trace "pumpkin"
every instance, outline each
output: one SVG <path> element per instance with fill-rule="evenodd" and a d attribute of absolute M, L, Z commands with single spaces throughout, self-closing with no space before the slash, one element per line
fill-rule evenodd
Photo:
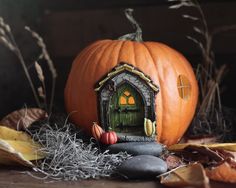
<path fill-rule="evenodd" d="M 103 132 L 104 132 L 102 128 L 95 122 L 94 121 L 92 128 L 92 136 L 98 141 L 99 141 Z"/>
<path fill-rule="evenodd" d="M 110 132 L 106 132 L 102 133 L 100 140 L 100 142 L 106 145 L 111 145 L 116 143 L 118 139 L 116 133 L 113 131 L 108 131 Z"/>
<path fill-rule="evenodd" d="M 157 140 L 163 144 L 170 145 L 177 143 L 181 138 L 188 127 L 194 115 L 198 97 L 198 88 L 196 79 L 191 65 L 183 55 L 165 44 L 158 42 L 145 42 L 141 40 L 141 36 L 140 28 L 137 28 L 137 33 L 122 37 L 118 40 L 100 40 L 93 43 L 83 50 L 76 58 L 73 63 L 67 82 L 65 90 L 65 105 L 68 113 L 75 111 L 70 117 L 74 123 L 84 128 L 91 134 L 91 124 L 94 120 L 99 121 L 98 102 L 97 94 L 94 90 L 94 85 L 111 70 L 122 62 L 124 62 L 135 67 L 149 77 L 155 85 L 159 86 L 159 92 L 154 99 L 154 108 L 156 119 L 151 121 L 156 121 L 156 126 Z"/>

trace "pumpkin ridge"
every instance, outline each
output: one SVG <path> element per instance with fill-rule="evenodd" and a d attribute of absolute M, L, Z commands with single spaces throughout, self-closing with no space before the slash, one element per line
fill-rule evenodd
<path fill-rule="evenodd" d="M 87 54 L 86 52 L 87 56 L 83 56 L 86 57 L 86 62 L 88 63 L 86 63 L 82 60 L 84 59 L 80 59 L 80 61 L 84 62 L 84 66 L 85 67 L 81 67 L 83 68 L 83 72 L 81 69 L 82 74 L 78 77 L 78 79 L 76 83 L 78 82 L 80 78 L 84 78 L 83 77 L 86 72 L 85 70 L 89 63 L 92 57 L 97 53 L 94 52 L 98 52 L 97 51 L 100 47 L 103 44 L 99 43 L 98 46 L 97 45 L 94 50 L 94 48 L 89 48 L 92 50 L 88 50 Z M 77 103 L 77 101 L 78 100 L 74 99 L 75 101 L 72 103 L 70 104 L 74 104 L 72 106 L 76 105 Z M 72 82 L 72 87 L 70 88 L 76 87 L 74 82 Z M 70 109 L 74 111 L 76 108 L 72 107 L 74 108 Z M 71 75 L 75 76 L 75 72 L 74 74 Z M 71 97 L 68 99 L 72 100 Z M 73 115 L 72 116 L 73 118 Z"/>
<path fill-rule="evenodd" d="M 98 54 L 100 55 L 99 59 L 96 61 L 96 65 L 95 65 L 93 70 L 90 72 L 92 72 L 91 75 L 95 77 L 96 77 L 96 73 L 95 75 L 98 65 L 100 65 L 100 63 L 98 62 L 102 61 L 103 58 L 105 53 L 107 50 L 108 49 L 112 46 L 110 45 L 113 45 L 113 41 L 111 41 L 107 44 L 106 45 L 108 46 L 104 47 L 104 48 L 102 52 Z"/>
<path fill-rule="evenodd" d="M 115 53 L 115 50 L 119 43 L 120 42 L 115 41 L 115 43 L 113 40 L 113 44 L 109 47 L 110 48 L 106 50 L 110 50 L 111 47 L 111 52 L 110 52 L 108 60 L 105 65 L 105 67 L 108 69 L 104 72 L 108 72 L 111 71 L 110 68 L 111 67 L 112 67 L 110 63 L 111 62 L 113 61 L 111 60 Z M 114 59 L 116 59 L 115 57 Z"/>
<path fill-rule="evenodd" d="M 125 43 L 125 41 L 120 41 L 122 42 L 120 48 L 119 52 L 118 53 L 117 64 L 121 63 L 120 62 L 120 55 L 123 47 Z"/>
<path fill-rule="evenodd" d="M 152 57 L 152 53 L 151 50 L 150 50 L 147 42 L 144 42 L 142 43 L 147 50 L 152 60 L 154 67 L 156 67 L 158 75 L 156 76 L 159 77 L 159 73 L 158 69 L 159 69 L 155 62 L 155 60 L 153 56 Z M 161 116 L 161 125 L 158 125 L 157 123 L 157 129 L 159 126 L 159 130 L 157 132 L 157 138 L 159 142 L 161 137 L 162 137 L 163 128 L 162 124 L 163 126 L 163 119 Z M 161 106 L 161 109 L 163 109 L 163 101 L 162 103 L 163 99 L 161 90 L 162 88 L 162 84 L 159 80 L 159 86 L 160 92 L 157 94 L 160 95 L 161 100 L 161 104 L 157 104 Z M 157 118 L 159 118 L 157 112 L 156 113 L 156 123 L 157 121 L 158 123 Z M 160 59 L 157 59 L 157 63 L 158 61 Z M 155 103 L 155 107 L 156 109 L 156 105 Z"/>
<path fill-rule="evenodd" d="M 91 51 L 88 51 L 84 57 L 86 57 L 86 62 L 82 60 L 84 59 L 82 57 L 81 61 L 83 61 L 84 65 L 85 66 L 81 67 L 81 71 L 82 75 L 81 73 L 80 77 L 83 77 L 86 72 L 86 71 L 88 68 L 88 67 L 92 61 L 91 60 L 94 56 L 95 54 L 96 56 L 96 52 L 100 49 L 101 45 L 103 45 L 103 43 L 99 43 L 95 48 L 91 48 L 90 47 Z"/>
<path fill-rule="evenodd" d="M 101 42 L 105 41 L 105 42 L 100 44 L 99 46 L 93 54 L 89 60 L 86 66 L 86 70 L 84 72 L 83 70 L 83 75 L 86 74 L 88 69 L 92 67 L 94 69 L 91 69 L 88 80 L 92 79 L 89 77 L 94 77 L 96 72 L 97 67 L 103 56 L 107 48 L 112 44 L 112 40 L 106 41 L 108 40 L 102 40 Z M 92 121 L 88 123 L 91 124 L 95 119 L 97 122 L 98 118 L 96 113 L 97 120 L 94 116 L 94 118 L 89 120 L 90 121 Z M 84 76 L 82 76 L 80 77 L 84 79 L 82 80 L 87 80 L 86 75 Z M 94 61 L 94 58 L 97 58 L 96 56 L 98 56 L 98 58 L 99 59 Z M 87 101 L 82 101 L 82 103 L 83 103 Z M 83 105 L 81 106 L 85 106 L 87 105 Z M 92 64 L 95 63 L 95 65 Z M 102 51 L 99 51 L 100 50 Z"/>
<path fill-rule="evenodd" d="M 184 73 L 185 71 L 187 77 L 191 80 L 195 79 L 194 80 L 196 81 L 195 77 L 192 76 L 196 74 L 192 71 L 193 70 L 189 68 L 191 68 L 190 63 L 188 63 L 187 59 L 180 53 L 179 52 L 174 50 L 174 55 L 177 60 L 178 58 L 178 62 L 182 63 L 181 64 L 181 66 L 184 70 Z M 192 108 L 194 106 L 195 108 L 197 103 L 194 103 L 194 100 L 191 100 L 187 102 L 191 104 L 187 104 Z M 188 111 L 188 115 L 185 116 L 190 116 L 190 119 L 192 119 L 195 113 L 191 113 L 191 111 Z M 197 92 L 198 94 L 198 90 L 194 91 L 191 92 L 191 97 L 194 98 L 195 98 L 194 94 Z M 181 127 L 179 127 L 178 136 L 181 131 Z M 165 45 L 163 46 L 167 49 L 169 49 L 169 47 Z M 191 120 L 188 120 L 188 124 L 192 123 L 191 122 Z M 196 88 L 192 87 L 191 87 L 193 91 Z M 189 115 L 194 114 L 191 116 Z M 173 49 L 171 49 L 172 50 L 173 52 Z M 197 86 L 197 81 L 196 84 Z M 194 107 L 193 109 L 195 109 Z"/>
<path fill-rule="evenodd" d="M 162 44 L 162 47 L 160 44 L 159 48 L 166 54 L 168 54 L 171 49 L 172 53 L 176 51 L 171 48 L 166 49 L 164 44 L 163 46 Z M 175 67 L 173 68 L 172 68 L 174 71 L 176 75 L 176 79 L 179 75 L 179 73 L 175 70 L 177 69 L 178 69 L 175 64 L 176 63 L 168 63 L 172 65 L 168 67 Z M 178 138 L 179 140 L 179 135 L 180 135 L 179 133 L 181 129 L 181 127 L 179 126 L 177 126 L 177 131 L 175 131 L 176 136 L 175 134 L 174 138 Z M 180 99 L 179 106 L 181 102 L 181 106 L 185 101 L 181 100 Z M 182 124 L 181 122 L 182 120 L 178 118 L 178 124 Z M 168 57 L 170 56 L 165 57 L 168 59 L 168 62 L 171 62 L 170 58 Z M 178 111 L 179 115 L 180 117 L 182 112 L 181 111 L 181 110 Z M 186 72 L 186 70 L 184 67 L 184 72 Z M 175 57 L 178 59 L 179 59 L 176 55 Z M 177 84 L 177 79 L 176 82 Z M 179 60 L 178 62 L 180 62 Z"/>
<path fill-rule="evenodd" d="M 123 50 L 123 49 L 125 46 L 125 45 L 128 41 L 127 40 L 123 40 L 123 42 L 119 52 L 119 54 L 118 58 L 119 56 L 117 64 L 124 62 L 124 61 L 121 60 L 122 55 L 121 57 Z M 124 63 L 129 63 L 130 65 L 130 62 L 126 62 Z"/>
<path fill-rule="evenodd" d="M 82 51 L 83 52 L 85 53 L 81 54 L 81 57 L 79 54 L 78 58 L 76 58 L 73 64 L 77 65 L 74 67 L 73 66 L 72 64 L 72 70 L 73 68 L 76 72 L 76 70 L 80 64 L 75 62 L 79 61 L 79 59 L 84 59 L 85 56 L 86 58 L 89 54 L 94 53 L 94 51 L 102 44 L 100 43 L 104 41 L 97 41 L 94 43 L 90 45 L 92 46 L 89 46 Z"/>
<path fill-rule="evenodd" d="M 133 53 L 134 54 L 133 57 L 133 62 L 134 62 L 133 66 L 136 67 L 137 66 L 136 59 L 135 47 L 135 43 L 137 42 L 133 41 L 132 43 Z"/>
<path fill-rule="evenodd" d="M 77 70 L 77 69 L 80 64 L 76 62 L 83 58 L 87 56 L 84 56 L 90 54 L 90 52 L 91 52 L 93 48 L 90 48 L 88 47 L 82 51 L 85 52 L 77 56 L 73 63 L 71 70 L 69 74 L 68 80 L 66 84 L 65 94 L 63 95 L 66 95 L 66 99 L 69 101 L 65 103 L 68 104 L 72 103 L 71 102 L 71 89 L 73 88 L 72 84 L 73 86 L 73 80 L 72 78 Z M 100 44 L 97 44 L 93 47 L 97 47 Z M 67 104 L 66 107 L 67 109 Z M 96 49 L 98 48 L 94 48 Z"/>
<path fill-rule="evenodd" d="M 124 43 L 124 41 L 120 41 L 116 43 L 118 44 L 114 47 L 116 48 L 117 47 L 118 49 L 117 45 L 118 47 L 119 45 L 119 49 L 116 56 L 118 57 L 114 58 L 117 60 L 115 61 L 114 62 L 111 66 L 112 67 L 118 66 L 116 65 L 119 64 L 118 60 L 119 62 L 119 58 L 121 50 L 121 49 Z"/>
<path fill-rule="evenodd" d="M 188 124 L 190 124 L 193 117 L 195 113 L 195 111 L 197 103 L 197 100 L 192 100 L 188 101 L 190 102 L 189 106 L 191 106 L 191 107 L 194 111 L 193 113 L 191 113 L 189 110 L 188 114 L 190 114 L 188 115 L 190 118 L 190 120 L 188 120 Z M 196 78 L 191 75 L 195 75 L 195 74 L 192 70 L 190 73 L 189 67 L 188 69 L 189 65 L 185 63 L 182 63 L 183 68 L 184 66 L 185 71 L 188 75 L 188 78 L 191 78 L 192 81 L 194 79 L 196 82 L 197 87 L 198 85 Z M 192 90 L 191 94 L 192 96 L 190 97 L 195 98 L 197 97 L 193 94 L 197 93 L 196 94 L 198 98 L 198 90 L 197 88 L 195 92 L 194 89 L 196 88 L 192 87 L 191 86 Z M 180 62 L 181 62 L 186 59 L 182 56 L 182 54 L 178 55 L 178 56 L 176 55 Z M 195 101 L 196 101 L 195 103 L 194 101 Z M 194 108 L 192 108 L 193 106 Z M 181 132 L 181 129 L 180 130 Z M 192 116 L 191 115 L 192 114 Z"/>

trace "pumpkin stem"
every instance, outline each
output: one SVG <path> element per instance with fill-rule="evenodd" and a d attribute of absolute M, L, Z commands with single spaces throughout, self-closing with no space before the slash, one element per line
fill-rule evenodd
<path fill-rule="evenodd" d="M 142 30 L 138 23 L 134 18 L 132 13 L 133 13 L 134 10 L 130 8 L 126 8 L 124 12 L 126 17 L 131 23 L 136 30 L 136 32 L 134 33 L 130 33 L 122 36 L 117 39 L 120 40 L 130 40 L 134 41 L 141 42 L 143 41 L 142 36 Z"/>

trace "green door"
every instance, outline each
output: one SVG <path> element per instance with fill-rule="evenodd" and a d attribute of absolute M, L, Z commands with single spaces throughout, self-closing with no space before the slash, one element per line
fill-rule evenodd
<path fill-rule="evenodd" d="M 141 134 L 143 133 L 144 111 L 144 103 L 142 98 L 138 91 L 130 85 L 126 83 L 120 86 L 112 97 L 109 107 L 109 113 L 110 127 L 117 132 L 127 133 L 134 134 Z"/>

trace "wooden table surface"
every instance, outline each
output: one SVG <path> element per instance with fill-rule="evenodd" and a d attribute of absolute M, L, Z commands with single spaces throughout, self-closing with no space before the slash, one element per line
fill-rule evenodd
<path fill-rule="evenodd" d="M 0 167 L 0 188 L 81 188 L 79 187 L 88 188 L 144 188 L 165 188 L 165 187 L 159 184 L 158 180 L 154 181 L 143 181 L 139 180 L 139 181 L 117 180 L 109 180 L 105 179 L 97 180 L 87 180 L 70 182 L 68 181 L 50 182 L 50 180 L 40 180 L 33 178 L 27 174 L 25 173 L 30 170 L 28 169 L 24 169 L 4 167 Z M 211 182 L 211 188 L 232 188 L 236 187 L 236 184 L 228 184 L 213 182 Z"/>

